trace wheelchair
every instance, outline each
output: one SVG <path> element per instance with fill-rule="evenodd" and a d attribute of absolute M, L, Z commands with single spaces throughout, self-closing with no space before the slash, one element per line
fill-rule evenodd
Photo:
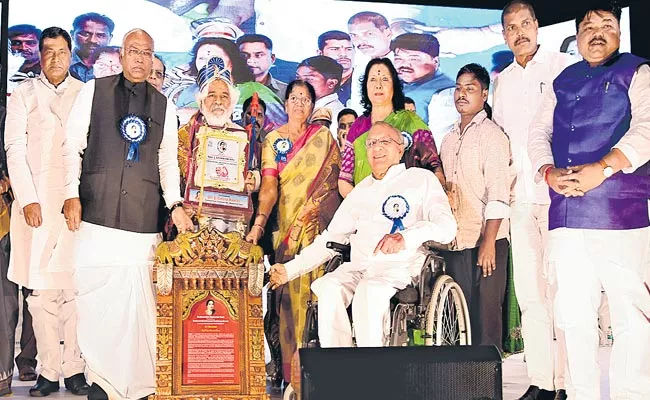
<path fill-rule="evenodd" d="M 435 242 L 427 241 L 422 244 L 427 253 L 418 278 L 404 289 L 398 291 L 391 300 L 390 310 L 391 320 L 387 346 L 407 346 L 411 345 L 440 346 L 471 345 L 471 329 L 468 307 L 462 290 L 458 283 L 445 273 L 445 262 L 439 252 L 447 249 Z M 316 301 L 307 301 L 306 323 L 300 347 L 320 347 L 318 335 L 318 311 Z M 325 268 L 325 273 L 332 272 L 343 263 L 350 261 L 350 246 L 328 241 L 326 247 L 338 252 L 328 263 Z M 283 400 L 293 400 L 298 399 L 292 384 L 289 384 L 284 393 Z M 351 307 L 347 310 L 351 320 Z M 354 337 L 354 323 L 352 329 Z"/>
<path fill-rule="evenodd" d="M 398 291 L 391 300 L 391 321 L 387 346 L 431 345 L 442 346 L 471 345 L 471 329 L 468 307 L 461 287 L 445 271 L 445 263 L 439 252 L 445 249 L 431 240 L 422 244 L 427 253 L 418 278 L 404 289 Z M 319 347 L 318 332 L 318 312 L 316 302 L 309 301 L 301 347 Z M 327 247 L 339 253 L 325 266 L 325 273 L 333 271 L 341 264 L 350 260 L 350 246 L 328 241 Z"/>

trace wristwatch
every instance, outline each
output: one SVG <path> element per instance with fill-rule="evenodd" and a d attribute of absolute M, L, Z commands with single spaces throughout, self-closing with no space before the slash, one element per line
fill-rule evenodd
<path fill-rule="evenodd" d="M 606 179 L 612 176 L 614 172 L 612 167 L 608 165 L 603 159 L 599 160 L 600 165 L 603 167 L 603 173 Z"/>

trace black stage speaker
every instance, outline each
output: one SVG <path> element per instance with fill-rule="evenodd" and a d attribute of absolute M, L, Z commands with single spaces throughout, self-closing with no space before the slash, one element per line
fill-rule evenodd
<path fill-rule="evenodd" d="M 432 399 L 439 400 L 473 400 L 502 399 L 502 359 L 496 346 L 472 346 L 428 347 L 341 348 L 322 349 L 318 348 L 300 348 L 301 375 L 301 392 L 303 400 L 397 400 L 401 399 L 408 400 Z"/>

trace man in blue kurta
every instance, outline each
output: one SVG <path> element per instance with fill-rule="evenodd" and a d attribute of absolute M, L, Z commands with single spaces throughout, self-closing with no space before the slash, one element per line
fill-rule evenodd
<path fill-rule="evenodd" d="M 565 69 L 553 82 L 553 88 L 541 106 L 529 136 L 529 155 L 540 180 L 544 179 L 550 187 L 551 202 L 549 214 L 549 262 L 553 263 L 558 285 L 556 304 L 558 324 L 565 332 L 570 374 L 575 388 L 575 400 L 600 399 L 600 373 L 598 367 L 598 308 L 602 286 L 609 297 L 614 341 L 610 362 L 611 399 L 650 399 L 650 368 L 646 365 L 650 357 L 650 293 L 646 282 L 650 274 L 650 223 L 648 213 L 648 197 L 650 190 L 650 71 L 648 61 L 628 53 L 619 53 L 620 35 L 620 9 L 609 5 L 597 5 L 583 11 L 576 19 L 578 48 L 584 60 Z"/>

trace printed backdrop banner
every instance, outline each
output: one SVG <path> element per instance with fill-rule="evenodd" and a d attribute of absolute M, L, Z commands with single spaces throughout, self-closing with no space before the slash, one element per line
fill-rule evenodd
<path fill-rule="evenodd" d="M 266 103 L 269 124 L 276 126 L 284 122 L 283 95 L 287 83 L 299 76 L 311 82 L 317 90 L 316 108 L 323 106 L 330 108 L 334 119 L 341 108 L 348 107 L 361 111 L 359 81 L 369 60 L 375 57 L 388 57 L 396 65 L 407 95 L 415 100 L 417 112 L 431 127 L 434 134 L 449 127 L 444 117 L 446 107 L 450 118 L 457 116 L 449 99 L 453 92 L 453 82 L 460 67 L 473 61 L 482 65 L 494 76 L 512 61 L 512 54 L 504 43 L 500 21 L 500 10 L 494 10 L 323 0 L 124 0 L 98 1 L 58 0 L 53 8 L 51 0 L 12 1 L 8 26 L 28 24 L 41 29 L 56 25 L 73 33 L 74 53 L 84 46 L 79 55 L 96 52 L 98 46 L 120 46 L 124 34 L 133 28 L 143 28 L 154 38 L 156 52 L 164 61 L 167 71 L 163 92 L 177 105 L 182 123 L 196 110 L 197 86 L 195 82 L 197 71 L 213 55 L 223 56 L 241 95 L 234 117 L 239 120 L 242 102 L 256 91 Z M 575 52 L 575 25 L 573 20 L 540 28 L 539 43 L 547 49 Z M 91 12 L 106 15 L 114 24 L 112 35 L 101 39 L 87 33 L 85 38 L 73 31 L 72 22 L 77 16 Z M 259 54 L 259 46 L 246 49 L 235 43 L 243 34 L 262 34 L 272 40 L 272 57 L 265 61 L 265 54 Z M 98 56 L 95 67 L 84 78 L 119 72 L 116 52 L 112 62 L 109 55 Z M 326 81 L 337 71 L 328 64 L 309 58 L 321 54 L 334 58 L 343 67 L 341 87 L 334 90 Z M 24 78 L 39 73 L 38 65 L 27 68 L 26 61 L 19 72 L 9 71 L 8 93 Z M 622 51 L 630 50 L 629 9 L 624 9 L 622 21 Z M 11 41 L 14 54 L 32 58 L 39 49 L 25 50 L 25 42 Z M 319 37 L 327 32 L 332 39 L 325 42 L 327 48 L 319 48 Z M 86 68 L 93 64 L 93 58 L 85 57 Z M 310 67 L 297 69 L 304 60 Z M 438 40 L 439 48 L 433 45 L 432 35 Z M 437 112 L 440 117 L 428 119 Z"/>

